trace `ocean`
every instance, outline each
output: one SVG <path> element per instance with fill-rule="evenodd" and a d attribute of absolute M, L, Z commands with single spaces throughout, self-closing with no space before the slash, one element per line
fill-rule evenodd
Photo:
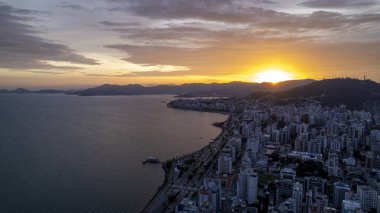
<path fill-rule="evenodd" d="M 163 182 L 164 172 L 159 164 L 141 164 L 146 157 L 155 156 L 163 161 L 203 147 L 219 134 L 221 130 L 210 124 L 226 120 L 227 116 L 222 114 L 187 111 L 167 108 L 166 103 L 175 98 L 169 95 L 83 97 L 58 94 L 1 94 L 0 100 L 0 212 L 56 212 L 140 212 L 151 198 Z"/>

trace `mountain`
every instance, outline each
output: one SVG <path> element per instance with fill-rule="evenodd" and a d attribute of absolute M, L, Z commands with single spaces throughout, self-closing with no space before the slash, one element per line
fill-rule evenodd
<path fill-rule="evenodd" d="M 10 92 L 17 93 L 29 93 L 32 91 L 23 88 L 20 88 L 16 89 Z"/>
<path fill-rule="evenodd" d="M 344 104 L 351 108 L 360 108 L 365 102 L 369 101 L 380 100 L 380 84 L 373 81 L 367 80 L 362 80 L 347 78 L 343 79 L 330 79 L 318 81 L 314 81 L 313 83 L 288 90 L 272 93 L 253 93 L 247 97 L 251 98 L 255 98 L 270 95 L 277 99 L 288 99 L 310 98 L 312 97 L 320 101 L 324 104 L 330 106 Z"/>
<path fill-rule="evenodd" d="M 310 79 L 306 79 L 302 80 L 296 80 L 281 82 L 276 84 L 266 83 L 252 83 L 242 82 L 220 83 L 203 84 L 201 83 L 194 83 L 178 85 L 162 85 L 146 87 L 138 84 L 122 85 L 111 85 L 107 84 L 97 87 L 91 88 L 76 92 L 69 93 L 84 96 L 111 95 L 136 95 L 159 94 L 169 94 L 178 95 L 184 97 L 200 96 L 233 97 L 242 97 L 256 91 L 274 92 L 281 91 L 309 84 L 314 81 Z"/>
<path fill-rule="evenodd" d="M 66 93 L 66 91 L 64 90 L 46 89 L 44 90 L 39 90 L 34 92 L 34 93 L 49 94 L 55 94 L 62 93 Z"/>
<path fill-rule="evenodd" d="M 17 88 L 19 89 L 11 90 L 1 89 L 0 92 L 0 94 L 15 93 L 24 93 L 22 94 L 29 93 L 34 93 L 49 94 L 66 93 L 70 91 L 71 90 L 61 90 L 49 89 L 33 91 L 22 88 Z"/>
<path fill-rule="evenodd" d="M 0 90 L 0 93 L 31 93 L 32 91 L 22 88 L 17 88 L 19 89 L 12 90 L 8 90 L 4 89 Z"/>

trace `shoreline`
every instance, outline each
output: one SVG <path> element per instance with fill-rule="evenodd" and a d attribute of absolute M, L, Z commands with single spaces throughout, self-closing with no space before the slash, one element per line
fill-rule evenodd
<path fill-rule="evenodd" d="M 203 112 L 211 113 L 215 113 L 219 114 L 228 115 L 230 114 L 230 112 L 219 110 L 209 110 L 207 109 L 201 110 L 189 108 L 183 108 L 177 107 L 172 105 L 170 101 L 167 105 L 168 108 L 179 110 L 186 111 Z"/>
<path fill-rule="evenodd" d="M 169 179 L 171 179 L 172 174 L 170 174 L 173 168 L 168 169 L 166 164 L 172 161 L 177 161 L 195 154 L 199 152 L 201 152 L 206 149 L 211 145 L 215 143 L 224 133 L 226 129 L 226 124 L 230 122 L 231 118 L 232 117 L 228 114 L 230 113 L 213 111 L 213 113 L 217 113 L 229 115 L 225 121 L 212 123 L 211 125 L 217 127 L 221 129 L 221 132 L 209 143 L 200 149 L 199 150 L 195 150 L 189 154 L 184 154 L 177 158 L 173 158 L 173 159 L 162 163 L 162 166 L 161 166 L 165 173 L 164 181 L 162 185 L 159 186 L 157 191 L 156 192 L 146 205 L 142 211 L 143 212 L 151 212 L 155 209 L 150 209 L 148 208 L 152 208 L 153 202 L 157 202 L 157 199 L 160 199 L 159 195 L 166 192 L 169 188 Z M 201 112 L 201 111 L 194 110 L 188 109 L 182 109 L 173 107 L 168 105 L 167 107 L 180 110 L 192 111 Z"/>
<path fill-rule="evenodd" d="M 161 193 L 164 188 L 167 184 L 168 178 L 169 178 L 168 171 L 166 167 L 166 163 L 168 162 L 163 162 L 165 163 L 162 163 L 161 167 L 164 171 L 165 175 L 164 180 L 164 182 L 160 185 L 155 193 L 145 206 L 143 210 L 142 211 L 142 212 L 146 212 L 146 209 L 149 208 L 149 204 L 157 197 L 159 193 Z"/>

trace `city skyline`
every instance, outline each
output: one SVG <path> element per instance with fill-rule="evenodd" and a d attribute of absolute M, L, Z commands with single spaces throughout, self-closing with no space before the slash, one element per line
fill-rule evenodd
<path fill-rule="evenodd" d="M 159 84 L 176 84 L 196 82 L 202 83 L 239 81 L 252 82 L 259 82 L 258 73 L 268 70 L 280 70 L 289 75 L 287 79 L 301 79 L 306 78 L 319 79 L 346 76 L 360 78 L 364 76 L 377 82 L 380 78 L 378 59 L 380 54 L 379 35 L 380 8 L 379 1 L 369 0 L 364 1 L 354 0 L 297 0 L 284 2 L 263 0 L 247 1 L 240 0 L 206 1 L 201 0 L 193 1 L 135 0 L 131 1 L 107 0 L 63 1 L 59 0 L 49 1 L 43 0 L 30 2 L 5 0 L 0 3 L 1 26 L 0 33 L 0 84 L 5 88 L 25 87 L 30 88 L 75 88 L 99 85 L 104 83 L 119 84 L 137 83 L 146 85 Z"/>

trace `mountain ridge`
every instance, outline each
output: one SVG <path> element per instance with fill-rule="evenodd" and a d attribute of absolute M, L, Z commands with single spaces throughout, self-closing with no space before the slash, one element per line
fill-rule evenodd
<path fill-rule="evenodd" d="M 348 78 L 338 78 L 336 79 L 329 79 L 317 81 L 312 82 L 312 83 L 288 90 L 271 93 L 270 92 L 262 93 L 252 93 L 246 97 L 249 98 L 259 98 L 271 96 L 279 100 L 288 100 L 292 99 L 294 100 L 302 98 L 313 98 L 321 102 L 326 105 L 331 106 L 343 104 L 351 108 L 359 108 L 365 103 L 369 101 L 375 101 L 380 100 L 380 84 L 370 80 L 363 80 Z"/>
<path fill-rule="evenodd" d="M 295 80 L 280 82 L 276 84 L 268 83 L 233 82 L 227 83 L 212 83 L 208 84 L 198 83 L 190 83 L 179 85 L 161 85 L 146 87 L 138 84 L 118 85 L 104 84 L 98 87 L 90 88 L 70 94 L 74 94 L 82 96 L 116 95 L 137 95 L 160 94 L 169 94 L 178 95 L 182 97 L 190 97 L 195 96 L 199 97 L 203 96 L 236 97 L 236 96 L 241 97 L 255 91 L 281 91 L 309 84 L 315 80 L 310 79 L 304 79 L 300 80 Z"/>

